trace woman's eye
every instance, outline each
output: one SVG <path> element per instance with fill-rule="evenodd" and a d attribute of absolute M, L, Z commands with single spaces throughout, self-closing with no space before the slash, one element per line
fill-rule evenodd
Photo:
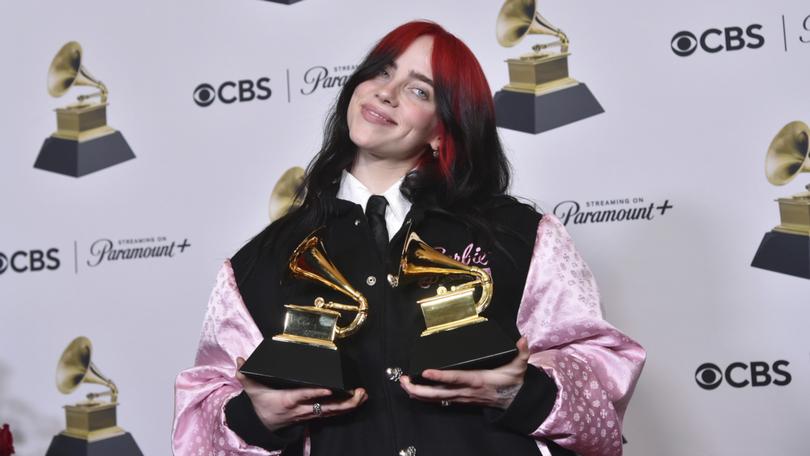
<path fill-rule="evenodd" d="M 420 88 L 413 88 L 413 93 L 418 97 L 425 100 L 429 98 L 429 96 L 428 92 Z"/>

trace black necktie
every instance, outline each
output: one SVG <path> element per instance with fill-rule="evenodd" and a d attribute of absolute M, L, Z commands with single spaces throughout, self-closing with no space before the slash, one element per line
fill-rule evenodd
<path fill-rule="evenodd" d="M 385 213 L 387 204 L 387 200 L 383 196 L 377 195 L 372 195 L 369 199 L 366 206 L 366 214 L 373 237 L 379 251 L 384 258 L 388 244 L 388 234 L 385 219 Z"/>

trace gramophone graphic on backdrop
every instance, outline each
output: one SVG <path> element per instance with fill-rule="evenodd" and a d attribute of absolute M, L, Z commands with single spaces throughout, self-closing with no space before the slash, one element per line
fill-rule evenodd
<path fill-rule="evenodd" d="M 53 59 L 48 72 L 47 88 L 50 95 L 54 97 L 60 97 L 74 87 L 85 86 L 96 88 L 99 92 L 79 95 L 76 103 L 56 109 L 57 119 L 57 130 L 45 140 L 33 167 L 70 176 L 79 177 L 133 159 L 135 155 L 120 132 L 108 126 L 106 116 L 108 89 L 101 81 L 93 77 L 82 63 L 83 52 L 79 43 L 72 41 L 63 46 Z M 98 101 L 88 101 L 98 97 Z"/>
<path fill-rule="evenodd" d="M 804 278 L 810 279 L 810 185 L 806 185 L 806 191 L 791 196 L 777 199 L 779 206 L 781 223 L 765 235 L 752 262 L 752 266 Z M 771 142 L 766 158 L 766 175 L 769 182 L 775 185 L 784 185 L 792 181 L 799 173 L 810 172 L 810 129 L 804 122 L 794 121 L 783 127 Z"/>
<path fill-rule="evenodd" d="M 532 52 L 507 60 L 510 83 L 494 95 L 497 125 L 504 128 L 536 134 L 604 112 L 602 107 L 585 84 L 570 77 L 568 71 L 569 39 L 562 30 L 554 26 L 537 11 L 535 0 L 507 0 L 501 8 L 496 25 L 497 40 L 503 47 L 513 47 L 527 35 L 536 34 L 555 37 L 556 41 L 532 45 Z M 549 50 L 559 46 L 559 52 Z"/>
<path fill-rule="evenodd" d="M 115 384 L 101 373 L 91 360 L 92 344 L 87 337 L 78 337 L 70 343 L 61 356 L 57 366 L 56 381 L 58 390 L 64 394 L 68 394 L 76 390 L 81 384 L 90 383 L 105 386 L 107 391 L 87 394 L 86 399 L 74 405 L 65 405 L 66 429 L 53 438 L 45 456 L 85 456 L 106 454 L 121 456 L 143 456 L 132 436 L 117 425 L 118 390 Z M 110 396 L 109 402 L 97 400 L 104 396 Z"/>

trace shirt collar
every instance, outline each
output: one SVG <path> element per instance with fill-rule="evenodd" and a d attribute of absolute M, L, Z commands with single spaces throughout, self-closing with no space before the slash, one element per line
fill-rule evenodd
<path fill-rule="evenodd" d="M 360 205 L 365 213 L 366 204 L 372 193 L 367 187 L 348 171 L 343 170 L 341 176 L 339 187 L 336 197 Z M 400 187 L 404 179 L 404 176 L 395 182 L 382 194 L 386 199 L 389 207 L 393 215 L 398 218 L 403 219 L 411 207 L 411 202 L 404 197 L 400 191 Z"/>

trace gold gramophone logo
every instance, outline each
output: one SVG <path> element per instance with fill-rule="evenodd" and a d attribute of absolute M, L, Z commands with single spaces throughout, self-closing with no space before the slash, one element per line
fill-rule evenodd
<path fill-rule="evenodd" d="M 58 362 L 56 376 L 57 389 L 64 394 L 70 394 L 83 384 L 95 384 L 104 386 L 107 391 L 88 393 L 85 400 L 73 405 L 64 405 L 66 417 L 66 429 L 53 438 L 45 456 L 74 456 L 94 454 L 114 454 L 118 456 L 143 456 L 132 436 L 117 425 L 118 388 L 108 377 L 104 376 L 91 360 L 92 344 L 88 338 L 80 336 L 73 340 L 64 351 Z M 109 396 L 109 401 L 99 400 L 105 396 Z"/>
<path fill-rule="evenodd" d="M 553 25 L 538 12 L 535 0 L 506 0 L 497 18 L 496 31 L 498 42 L 505 47 L 514 47 L 528 35 L 541 35 L 553 37 L 555 41 L 532 45 L 532 52 L 507 60 L 510 82 L 494 96 L 497 126 L 505 128 L 536 134 L 604 112 L 602 107 L 585 84 L 570 77 L 568 70 L 568 62 L 570 41 L 563 31 Z"/>
<path fill-rule="evenodd" d="M 83 52 L 79 43 L 72 41 L 63 46 L 53 59 L 48 72 L 47 90 L 52 97 L 61 97 L 74 87 L 84 86 L 98 89 L 95 93 L 78 95 L 75 103 L 56 109 L 57 129 L 43 144 L 33 167 L 75 177 L 82 176 L 114 165 L 136 157 L 121 133 L 107 125 L 108 89 L 101 81 L 91 75 L 83 63 Z"/>
<path fill-rule="evenodd" d="M 810 279 L 810 185 L 806 185 L 806 191 L 787 197 L 777 199 L 780 212 L 780 224 L 765 234 L 751 266 Z M 771 143 L 766 156 L 766 175 L 769 182 L 775 185 L 786 185 L 801 173 L 810 172 L 810 129 L 804 122 L 794 121 L 783 127 L 777 134 Z"/>
<path fill-rule="evenodd" d="M 303 168 L 297 166 L 290 168 L 283 173 L 276 183 L 271 193 L 269 200 L 269 217 L 271 223 L 275 221 L 301 205 L 302 201 L 299 192 L 300 187 L 303 183 L 305 172 Z"/>

